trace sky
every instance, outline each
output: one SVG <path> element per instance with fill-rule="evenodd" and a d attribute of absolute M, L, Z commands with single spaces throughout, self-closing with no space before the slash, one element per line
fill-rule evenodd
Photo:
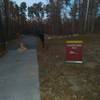
<path fill-rule="evenodd" d="M 19 6 L 21 2 L 26 2 L 28 7 L 29 6 L 30 6 L 34 3 L 43 2 L 45 4 L 49 3 L 48 2 L 48 0 L 13 0 L 11 1 L 15 1 Z"/>

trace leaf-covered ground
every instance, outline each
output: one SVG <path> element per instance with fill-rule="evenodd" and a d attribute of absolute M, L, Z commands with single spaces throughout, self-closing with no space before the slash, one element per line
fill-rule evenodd
<path fill-rule="evenodd" d="M 78 35 L 71 37 L 70 36 L 64 37 L 59 37 L 55 36 L 55 37 L 52 36 L 47 39 L 46 40 L 46 47 L 47 48 L 43 49 L 39 46 L 38 51 L 39 69 L 40 77 L 40 84 L 41 96 L 42 100 L 100 100 L 100 35 L 96 34 L 88 35 L 76 36 Z M 69 39 L 72 39 L 73 37 L 76 39 L 80 39 L 84 41 L 84 55 L 83 64 L 69 64 L 65 62 L 66 53 L 65 50 L 65 41 Z"/>

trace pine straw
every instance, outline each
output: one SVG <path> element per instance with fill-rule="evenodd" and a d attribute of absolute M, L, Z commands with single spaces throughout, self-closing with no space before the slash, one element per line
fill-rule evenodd
<path fill-rule="evenodd" d="M 100 35 L 93 35 L 93 36 L 86 35 L 84 36 L 78 37 L 83 40 L 84 40 L 84 63 L 82 64 L 69 64 L 65 63 L 65 59 L 66 55 L 65 50 L 65 40 L 67 39 L 68 41 L 68 38 L 63 38 L 60 39 L 56 37 L 52 39 L 46 40 L 46 48 L 44 49 L 42 49 L 39 45 L 38 50 L 39 69 L 40 73 L 40 84 L 41 96 L 42 100 L 100 100 L 100 94 L 99 96 L 100 90 L 100 59 L 99 61 L 100 55 L 100 44 L 99 46 L 100 40 Z"/>

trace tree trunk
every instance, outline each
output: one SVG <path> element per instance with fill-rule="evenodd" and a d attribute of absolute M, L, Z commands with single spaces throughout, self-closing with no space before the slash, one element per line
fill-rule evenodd
<path fill-rule="evenodd" d="M 5 19 L 6 31 L 6 35 L 5 33 L 6 37 L 5 35 L 6 39 L 6 43 L 8 39 L 9 29 L 9 25 L 8 27 L 9 23 L 9 19 L 8 10 L 8 0 L 4 0 L 4 8 L 5 12 L 4 10 L 5 14 Z"/>
<path fill-rule="evenodd" d="M 62 33 L 61 29 L 62 31 L 61 26 L 62 28 L 61 24 L 61 22 L 60 9 L 61 11 L 60 7 L 61 9 L 60 4 L 59 2 L 61 1 L 57 1 L 56 5 L 53 1 L 51 2 L 50 2 L 52 7 L 51 8 L 50 21 L 52 29 L 52 33 L 58 35 L 56 34 L 61 34 Z"/>

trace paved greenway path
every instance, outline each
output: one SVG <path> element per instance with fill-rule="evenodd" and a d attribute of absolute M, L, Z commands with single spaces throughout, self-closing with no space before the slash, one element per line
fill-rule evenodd
<path fill-rule="evenodd" d="M 12 49 L 12 50 L 10 49 L 6 55 L 4 57 L 0 58 L 0 100 L 40 100 L 40 96 L 39 83 L 39 77 L 38 68 L 37 57 L 37 53 L 35 49 L 29 49 L 23 52 L 20 52 L 16 49 Z"/>

